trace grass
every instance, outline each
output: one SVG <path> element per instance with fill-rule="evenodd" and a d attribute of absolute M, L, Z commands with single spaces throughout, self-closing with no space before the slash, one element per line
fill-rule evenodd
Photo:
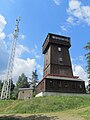
<path fill-rule="evenodd" d="M 55 120 L 51 115 L 51 118 L 47 116 L 41 116 L 38 117 L 35 115 L 43 113 L 45 114 L 48 113 L 55 113 L 59 112 L 61 113 L 62 111 L 65 112 L 66 115 L 67 111 L 70 111 L 70 115 L 72 112 L 73 116 L 75 114 L 79 115 L 84 118 L 86 119 L 84 120 L 90 120 L 90 96 L 51 96 L 49 97 L 42 97 L 34 98 L 30 100 L 1 100 L 0 103 L 0 114 L 7 114 L 5 115 L 12 114 L 34 114 L 34 116 L 30 116 L 26 118 L 23 119 L 28 120 L 29 120 L 29 119 L 32 120 L 36 120 L 35 117 L 40 120 L 40 117 L 42 117 L 42 119 L 41 120 Z M 2 117 L 1 116 L 0 120 L 20 120 L 24 118 L 21 117 L 17 118 L 13 116 L 12 117 L 10 116 L 5 116 L 4 118 Z M 31 118 L 30 117 L 32 117 L 34 118 Z"/>
<path fill-rule="evenodd" d="M 73 109 L 82 108 L 86 106 L 89 106 L 90 104 L 90 97 L 82 96 L 83 97 L 79 96 L 77 97 L 75 96 L 50 96 L 51 97 L 46 97 L 32 98 L 34 99 L 23 101 L 25 100 L 1 100 L 0 103 L 0 114 L 4 113 L 3 114 L 9 113 L 7 114 L 18 113 L 20 114 L 25 113 L 32 113 L 30 114 L 39 113 L 54 112 L 69 110 L 67 109 Z"/>

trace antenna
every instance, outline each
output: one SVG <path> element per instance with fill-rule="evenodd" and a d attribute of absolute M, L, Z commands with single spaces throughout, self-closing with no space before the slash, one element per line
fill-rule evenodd
<path fill-rule="evenodd" d="M 7 67 L 7 71 L 6 75 L 2 89 L 1 95 L 1 99 L 10 99 L 11 83 L 12 77 L 13 68 L 14 64 L 15 53 L 16 47 L 18 36 L 19 31 L 19 27 L 20 15 L 17 20 L 16 18 L 16 25 L 14 30 L 13 37 L 14 38 L 12 42 L 11 50 L 11 54 L 10 54 L 8 63 Z"/>

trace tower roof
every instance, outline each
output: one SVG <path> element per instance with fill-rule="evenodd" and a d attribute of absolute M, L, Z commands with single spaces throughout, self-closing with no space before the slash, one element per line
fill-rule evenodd
<path fill-rule="evenodd" d="M 47 50 L 50 44 L 56 44 L 64 46 L 71 47 L 70 38 L 70 37 L 63 36 L 50 33 L 49 32 L 42 46 L 42 51 L 44 55 L 46 51 Z"/>

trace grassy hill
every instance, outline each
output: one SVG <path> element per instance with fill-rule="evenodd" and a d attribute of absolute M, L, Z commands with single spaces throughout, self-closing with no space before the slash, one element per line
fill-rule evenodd
<path fill-rule="evenodd" d="M 58 97 L 54 96 L 49 96 L 51 97 L 44 97 L 34 98 L 30 100 L 0 100 L 0 114 L 38 114 L 45 113 L 43 114 L 48 113 L 55 113 L 53 114 L 60 112 L 58 113 L 63 112 L 67 112 L 67 111 L 71 113 L 72 113 L 72 112 L 77 114 L 85 118 L 87 119 L 85 120 L 90 120 L 90 96 L 56 96 Z M 49 120 L 54 120 L 52 119 L 46 119 Z"/>

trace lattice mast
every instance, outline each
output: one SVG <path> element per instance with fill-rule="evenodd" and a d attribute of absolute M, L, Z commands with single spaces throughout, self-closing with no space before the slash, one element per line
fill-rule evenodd
<path fill-rule="evenodd" d="M 1 95 L 1 99 L 10 99 L 11 83 L 12 77 L 13 68 L 14 64 L 14 60 L 16 47 L 18 37 L 19 29 L 19 24 L 20 18 L 19 16 L 17 20 L 16 18 L 16 24 L 13 35 L 13 38 L 11 50 L 11 54 L 10 54 L 7 68 L 6 78 L 5 78 L 3 86 Z"/>

